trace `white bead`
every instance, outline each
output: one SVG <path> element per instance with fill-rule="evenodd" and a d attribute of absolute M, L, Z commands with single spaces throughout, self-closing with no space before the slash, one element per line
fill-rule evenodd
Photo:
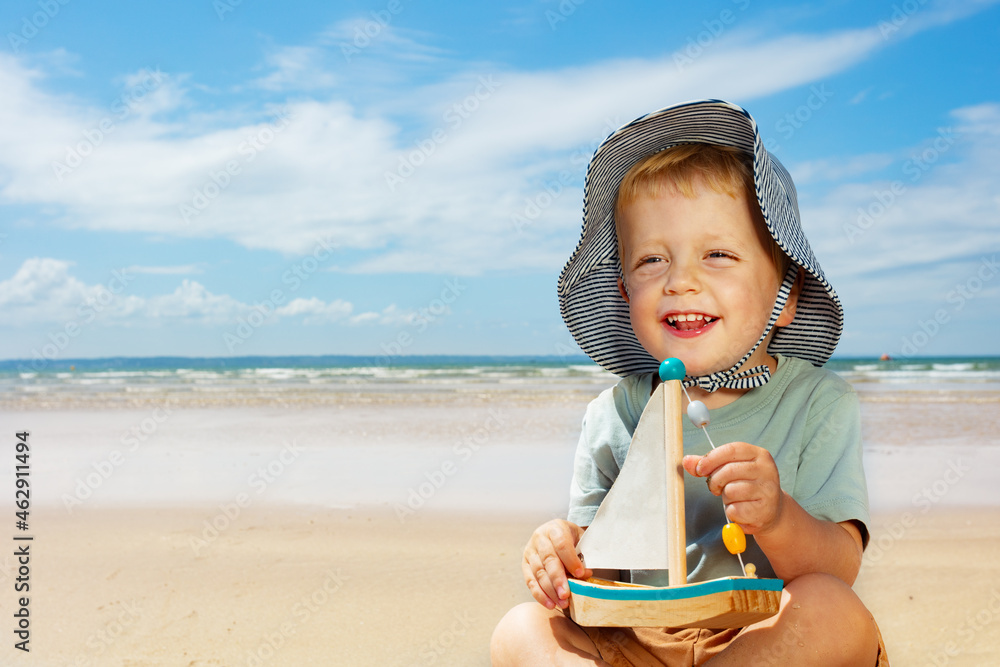
<path fill-rule="evenodd" d="M 703 428 L 710 423 L 709 411 L 702 401 L 691 401 L 687 408 L 687 414 L 692 423 L 699 428 Z"/>

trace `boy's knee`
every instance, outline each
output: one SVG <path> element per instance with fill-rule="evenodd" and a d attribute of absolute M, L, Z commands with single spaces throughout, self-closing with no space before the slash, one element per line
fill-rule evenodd
<path fill-rule="evenodd" d="M 532 642 L 532 638 L 538 631 L 538 626 L 544 622 L 547 610 L 536 602 L 526 602 L 514 607 L 504 615 L 494 630 L 490 644 L 491 659 L 494 665 L 515 664 L 515 658 L 525 653 L 523 644 Z"/>
<path fill-rule="evenodd" d="M 785 587 L 795 603 L 802 605 L 809 605 L 810 609 L 838 610 L 847 615 L 863 614 L 868 617 L 871 616 L 851 587 L 840 579 L 832 575 L 820 573 L 816 573 L 801 576 L 788 583 Z"/>
<path fill-rule="evenodd" d="M 563 664 L 564 658 L 575 656 L 586 658 L 592 661 L 598 657 L 598 651 L 586 633 L 563 613 L 557 610 L 550 610 L 535 602 L 528 602 L 514 607 L 502 618 L 495 629 L 490 642 L 491 659 L 494 666 L 531 664 L 544 665 Z"/>
<path fill-rule="evenodd" d="M 878 639 L 875 624 L 871 614 L 850 586 L 838 578 L 831 575 L 817 573 L 798 577 L 786 585 L 787 601 L 782 601 L 791 607 L 785 611 L 796 617 L 795 624 L 809 632 L 809 641 L 821 645 L 826 645 L 827 655 L 841 657 L 839 664 L 874 664 L 877 651 Z"/>

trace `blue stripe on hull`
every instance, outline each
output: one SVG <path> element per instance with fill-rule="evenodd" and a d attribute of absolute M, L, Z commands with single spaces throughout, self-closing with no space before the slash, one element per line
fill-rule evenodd
<path fill-rule="evenodd" d="M 722 578 L 709 581 L 674 587 L 603 586 L 574 580 L 569 581 L 571 594 L 598 599 L 623 601 L 632 600 L 682 600 L 730 591 L 781 591 L 783 587 L 783 579 Z"/>

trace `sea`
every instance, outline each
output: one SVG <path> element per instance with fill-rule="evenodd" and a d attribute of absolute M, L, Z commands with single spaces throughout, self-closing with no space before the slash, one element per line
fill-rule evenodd
<path fill-rule="evenodd" d="M 561 387 L 578 391 L 598 391 L 615 383 L 616 377 L 584 356 L 407 356 L 389 357 L 323 356 L 183 357 L 125 357 L 57 360 L 0 360 L 0 401 L 9 404 L 36 399 L 100 394 L 107 398 L 158 394 L 212 396 L 220 399 L 250 395 L 279 395 L 284 392 L 312 394 L 355 392 L 398 392 L 524 389 L 558 391 Z M 866 393 L 885 391 L 1000 391 L 1000 357 L 927 357 L 902 359 L 833 358 L 826 366 Z"/>

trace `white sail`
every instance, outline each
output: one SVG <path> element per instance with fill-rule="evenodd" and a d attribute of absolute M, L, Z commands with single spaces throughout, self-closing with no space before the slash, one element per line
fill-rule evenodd
<path fill-rule="evenodd" d="M 598 510 L 594 520 L 582 536 L 578 546 L 587 567 L 593 569 L 668 569 L 669 558 L 668 505 L 668 474 L 675 472 L 679 462 L 668 462 L 665 417 L 670 421 L 671 415 L 665 415 L 664 384 L 660 384 L 652 395 L 635 430 L 626 459 L 619 474 Z"/>

